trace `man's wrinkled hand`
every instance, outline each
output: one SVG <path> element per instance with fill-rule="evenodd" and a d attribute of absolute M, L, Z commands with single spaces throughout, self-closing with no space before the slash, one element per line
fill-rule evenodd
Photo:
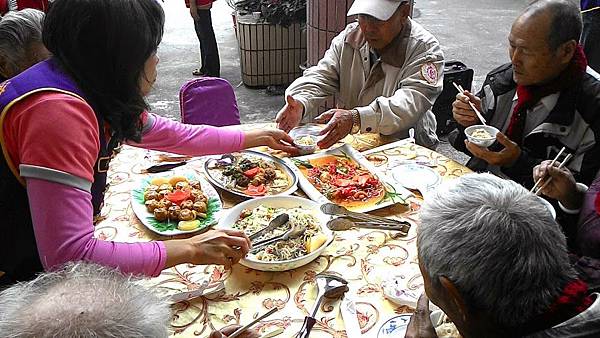
<path fill-rule="evenodd" d="M 473 103 L 476 108 L 481 112 L 481 99 L 468 91 L 464 91 L 463 93 L 458 93 L 455 100 L 452 105 L 452 110 L 454 119 L 462 126 L 466 127 L 474 125 L 481 123 L 475 112 L 469 104 L 469 102 Z"/>
<path fill-rule="evenodd" d="M 417 307 L 409 323 L 406 331 L 405 338 L 436 338 L 438 337 L 433 326 L 430 315 L 429 304 L 429 300 L 424 291 L 419 298 L 417 303 Z"/>
<path fill-rule="evenodd" d="M 572 173 L 566 168 L 558 168 L 559 163 L 557 161 L 551 166 L 552 161 L 548 160 L 544 161 L 533 169 L 533 178 L 536 183 L 540 179 L 544 179 L 538 186 L 546 186 L 540 191 L 545 195 L 551 198 L 558 200 L 566 207 L 570 209 L 578 209 L 580 206 L 580 200 L 577 192 L 576 181 Z M 553 179 L 548 182 L 551 177 Z"/>
<path fill-rule="evenodd" d="M 299 101 L 288 95 L 286 98 L 286 104 L 278 113 L 275 120 L 278 128 L 288 133 L 294 128 L 299 125 L 302 118 L 304 107 Z"/>
<path fill-rule="evenodd" d="M 504 149 L 498 152 L 489 151 L 488 149 L 480 147 L 466 140 L 465 139 L 466 148 L 472 153 L 474 157 L 479 158 L 487 162 L 488 164 L 497 166 L 510 167 L 517 161 L 521 153 L 521 150 L 519 146 L 502 133 L 498 133 L 496 137 L 497 141 L 504 146 Z"/>
<path fill-rule="evenodd" d="M 318 145 L 322 150 L 330 147 L 345 137 L 351 132 L 353 124 L 352 111 L 340 109 L 331 109 L 314 119 L 320 123 L 327 123 L 326 127 L 321 131 L 320 135 L 326 135 L 323 139 L 318 142 Z"/>

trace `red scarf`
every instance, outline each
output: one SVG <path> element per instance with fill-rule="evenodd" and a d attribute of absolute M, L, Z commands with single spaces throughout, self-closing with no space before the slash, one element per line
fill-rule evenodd
<path fill-rule="evenodd" d="M 598 193 L 596 194 L 595 203 L 595 207 L 596 213 L 600 215 L 600 193 Z"/>
<path fill-rule="evenodd" d="M 525 86 L 517 85 L 517 90 L 518 100 L 513 112 L 507 131 L 507 136 L 512 140 L 518 144 L 522 144 L 524 130 L 528 109 L 533 107 L 544 97 L 571 87 L 580 82 L 586 72 L 587 62 L 582 46 L 578 44 L 572 59 L 570 63 L 564 71 L 556 78 L 547 84 L 539 86 Z"/>
<path fill-rule="evenodd" d="M 565 285 L 561 294 L 544 315 L 546 319 L 551 320 L 560 316 L 559 318 L 571 318 L 581 313 L 591 306 L 593 302 L 592 298 L 588 295 L 588 287 L 586 283 L 579 279 L 576 279 Z"/>

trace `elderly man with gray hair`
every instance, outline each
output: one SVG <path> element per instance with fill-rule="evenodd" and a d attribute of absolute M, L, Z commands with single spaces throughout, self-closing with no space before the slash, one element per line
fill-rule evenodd
<path fill-rule="evenodd" d="M 565 237 L 544 204 L 535 196 L 516 183 L 488 174 L 468 174 L 441 187 L 426 202 L 422 209 L 417 241 L 420 268 L 423 276 L 426 294 L 420 300 L 416 314 L 412 320 L 406 337 L 436 337 L 429 318 L 427 297 L 442 309 L 455 324 L 463 337 L 600 337 L 600 301 L 598 294 L 589 292 L 586 284 L 579 279 L 569 260 Z"/>
<path fill-rule="evenodd" d="M 35 9 L 25 9 L 18 11 L 12 11 L 8 13 L 0 19 L 0 82 L 15 76 L 33 65 L 49 57 L 51 55 L 42 43 L 42 29 L 44 17 L 44 13 Z"/>
<path fill-rule="evenodd" d="M 169 337 L 171 313 L 169 304 L 165 298 L 154 291 L 135 283 L 136 279 L 117 270 L 91 263 L 67 263 L 62 269 L 42 274 L 32 281 L 13 285 L 0 293 L 0 336 L 5 337 L 141 337 Z M 210 338 L 225 338 L 240 327 L 236 325 L 232 325 L 211 333 Z M 239 338 L 258 338 L 258 333 L 253 330 L 246 330 Z"/>

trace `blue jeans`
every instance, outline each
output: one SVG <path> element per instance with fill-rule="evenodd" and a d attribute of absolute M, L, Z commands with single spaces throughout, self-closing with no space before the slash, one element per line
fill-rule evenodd
<path fill-rule="evenodd" d="M 220 60 L 215 35 L 212 24 L 211 12 L 210 9 L 198 9 L 198 20 L 194 20 L 195 30 L 200 43 L 201 59 L 202 66 L 200 70 L 205 75 L 216 77 L 220 77 Z"/>

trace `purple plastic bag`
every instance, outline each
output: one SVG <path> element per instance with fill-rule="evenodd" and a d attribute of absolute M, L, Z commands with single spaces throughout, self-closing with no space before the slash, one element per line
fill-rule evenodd
<path fill-rule="evenodd" d="M 240 124 L 240 117 L 236 99 L 233 88 L 227 80 L 221 78 L 209 77 L 203 77 L 196 79 L 190 80 L 181 87 L 179 95 L 181 118 L 182 123 L 198 125 L 226 126 Z"/>

